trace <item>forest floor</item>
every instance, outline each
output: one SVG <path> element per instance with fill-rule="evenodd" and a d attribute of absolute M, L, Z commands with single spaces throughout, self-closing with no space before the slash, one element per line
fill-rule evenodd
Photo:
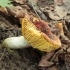
<path fill-rule="evenodd" d="M 32 47 L 24 49 L 12 50 L 14 52 L 9 52 L 7 48 L 2 47 L 2 41 L 7 38 L 10 37 L 18 36 L 22 35 L 21 30 L 21 26 L 17 18 L 16 18 L 12 16 L 11 17 L 4 15 L 1 11 L 0 14 L 0 70 L 39 70 L 38 65 L 38 64 L 40 60 L 43 55 L 41 54 L 39 50 L 31 48 Z M 49 69 L 51 68 L 49 67 L 42 70 L 70 70 L 70 54 L 68 52 L 64 52 L 59 55 L 59 60 L 57 64 L 55 61 L 56 64 L 52 66 L 55 66 L 56 65 L 56 68 Z M 39 7 L 43 7 L 51 5 L 53 5 L 54 1 L 53 3 L 53 0 L 39 0 L 38 5 Z M 50 23 L 54 22 L 53 23 L 59 22 L 57 20 L 53 21 L 55 20 L 50 20 L 50 22 L 48 18 L 48 22 Z M 66 22 L 67 25 L 66 25 L 68 28 L 69 29 L 70 24 Z M 33 11 L 33 10 L 31 11 L 35 14 Z M 69 35 L 66 36 L 70 37 Z M 66 43 L 65 47 L 67 45 L 68 46 Z M 64 56 L 65 58 L 66 59 L 63 58 Z"/>

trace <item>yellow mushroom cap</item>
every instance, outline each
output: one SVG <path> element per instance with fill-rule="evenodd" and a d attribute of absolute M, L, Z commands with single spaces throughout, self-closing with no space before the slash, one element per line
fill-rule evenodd
<path fill-rule="evenodd" d="M 35 25 L 29 20 L 26 18 L 22 18 L 22 34 L 28 42 L 32 47 L 40 50 L 46 52 L 50 52 L 50 51 L 58 49 L 61 45 L 61 43 L 58 37 L 53 34 L 51 35 L 56 38 L 55 39 L 51 39 L 51 38 L 47 36 L 49 35 L 47 35 L 41 31 L 37 29 Z"/>

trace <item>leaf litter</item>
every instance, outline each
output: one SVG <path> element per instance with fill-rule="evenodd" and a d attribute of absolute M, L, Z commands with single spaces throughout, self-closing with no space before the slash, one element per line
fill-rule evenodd
<path fill-rule="evenodd" d="M 31 48 L 25 49 L 14 50 L 13 49 L 14 53 L 9 53 L 7 49 L 6 48 L 2 48 L 2 47 L 0 49 L 0 69 L 11 70 L 9 69 L 14 70 L 14 69 L 19 70 L 40 70 L 38 69 L 45 70 L 69 70 L 70 68 L 69 64 L 70 64 L 70 36 L 69 37 L 70 32 L 69 25 L 70 27 L 69 22 L 70 15 L 69 4 L 70 4 L 68 0 L 53 0 L 55 1 L 51 0 L 50 1 L 42 0 L 35 0 L 34 2 L 31 0 L 19 0 L 21 1 L 17 0 L 14 0 L 12 3 L 14 4 L 14 8 L 12 8 L 8 6 L 5 8 L 3 9 L 1 6 L 0 14 L 1 18 L 0 19 L 0 44 L 1 44 L 3 40 L 6 38 L 16 36 L 20 36 L 21 34 L 21 26 L 20 22 L 21 20 L 20 18 L 24 17 L 26 10 L 30 16 L 35 16 L 42 19 L 47 22 L 51 29 L 52 33 L 56 34 L 56 36 L 60 38 L 62 44 L 61 48 L 58 49 L 54 51 L 48 53 L 47 51 L 47 53 L 43 53 L 40 51 L 36 49 Z M 1 45 L 0 45 L 1 46 L 3 46 Z M 35 60 L 32 60 L 33 59 Z"/>

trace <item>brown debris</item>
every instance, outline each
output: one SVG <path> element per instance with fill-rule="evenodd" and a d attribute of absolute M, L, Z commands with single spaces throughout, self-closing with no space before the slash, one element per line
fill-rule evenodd
<path fill-rule="evenodd" d="M 49 67 L 53 65 L 54 63 L 49 61 L 42 60 L 42 62 L 40 62 L 39 66 L 38 64 L 39 69 L 41 67 L 45 68 L 43 67 Z"/>
<path fill-rule="evenodd" d="M 32 10 L 33 9 L 37 16 L 38 17 L 44 19 L 42 20 L 47 20 L 47 18 L 43 12 L 41 12 L 41 11 L 37 5 L 37 2 L 34 0 L 28 0 L 28 4 L 31 8 L 32 6 Z"/>
<path fill-rule="evenodd" d="M 53 50 L 52 52 L 48 53 L 44 56 L 42 57 L 38 65 L 38 67 L 48 67 L 53 65 L 54 63 L 50 61 L 47 61 L 53 56 L 54 52 Z"/>
<path fill-rule="evenodd" d="M 46 70 L 57 70 L 59 69 L 55 66 L 51 66 L 53 67 L 50 67 Z"/>
<path fill-rule="evenodd" d="M 54 3 L 55 1 L 58 6 L 59 6 L 63 4 L 63 0 L 54 0 Z"/>
<path fill-rule="evenodd" d="M 0 53 L 1 58 L 0 61 L 0 66 L 1 64 L 2 65 L 4 70 L 5 70 L 6 66 L 7 68 L 7 70 L 11 69 L 12 67 L 12 70 L 16 69 L 18 70 L 22 70 L 22 68 L 23 67 L 24 67 L 23 69 L 32 70 L 39 70 L 32 65 L 29 67 L 30 62 L 29 61 L 33 62 L 31 61 L 33 60 L 36 64 L 37 62 L 36 66 L 38 64 L 39 69 L 44 70 L 70 70 L 70 27 L 69 29 L 70 25 L 68 25 L 70 22 L 70 1 L 68 0 L 53 0 L 55 1 L 54 6 L 52 3 L 49 7 L 48 4 L 45 5 L 45 7 L 38 6 L 41 4 L 37 5 L 37 3 L 43 2 L 42 3 L 44 2 L 48 0 L 27 0 L 28 1 L 24 0 L 14 0 L 15 2 L 19 4 L 19 6 L 14 6 L 16 7 L 12 8 L 7 7 L 6 9 L 1 7 L 0 6 L 0 11 L 4 13 L 4 14 L 8 13 L 7 16 L 11 15 L 10 16 L 10 17 L 12 16 L 16 18 L 20 18 L 19 19 L 25 16 L 29 18 L 27 14 L 26 15 L 26 10 L 29 15 L 30 13 L 30 17 L 35 15 L 36 16 L 43 19 L 44 20 L 50 21 L 51 22 L 51 26 L 50 27 L 52 32 L 58 36 L 59 34 L 59 37 L 62 43 L 62 45 L 60 49 L 56 50 L 56 52 L 45 53 L 47 54 L 43 56 L 40 61 L 36 59 L 41 58 L 38 56 L 38 52 L 37 54 L 33 52 L 32 48 L 31 50 L 32 50 L 31 52 L 28 48 L 29 51 L 20 50 L 22 55 L 24 56 L 22 58 L 19 51 L 19 54 L 16 52 L 21 58 L 22 59 L 17 58 L 17 61 L 15 58 L 15 62 L 14 60 L 14 56 L 16 58 L 15 53 L 13 56 L 13 53 L 11 58 L 11 56 L 7 51 L 7 49 L 4 53 L 4 51 L 1 50 L 5 50 L 1 48 L 0 49 L 1 52 Z M 8 37 L 14 36 L 18 36 L 21 35 L 21 29 L 19 26 L 18 27 L 16 23 L 15 25 L 13 20 L 16 20 L 13 18 L 7 18 L 11 20 L 14 25 L 13 25 L 10 23 L 9 23 L 6 21 L 7 19 L 5 16 L 0 16 L 1 17 L 0 20 L 0 44 L 2 41 L 3 40 Z M 55 21 L 60 22 L 60 24 L 56 23 L 57 22 Z M 14 68 L 10 65 L 16 66 Z M 49 2 L 52 0 L 49 0 L 47 3 Z M 47 17 L 49 16 L 50 18 L 48 19 Z M 2 18 L 5 17 L 6 19 Z M 56 21 L 58 20 L 59 20 L 61 21 Z M 52 22 L 53 20 L 54 22 L 54 23 Z M 63 20 L 64 22 L 64 23 L 62 22 Z M 39 64 L 37 63 L 38 61 L 39 63 Z M 48 24 L 50 25 L 49 22 Z M 1 13 L 0 15 L 2 15 Z M 55 26 L 54 24 L 55 22 Z M 65 67 L 64 65 L 65 63 Z M 64 10 L 66 11 L 63 11 Z M 4 21 L 6 22 L 3 22 Z M 26 58 L 27 57 L 29 58 Z M 18 64 L 20 65 L 17 65 Z M 1 69 L 1 66 L 0 67 Z"/>
<path fill-rule="evenodd" d="M 23 7 L 17 6 L 13 8 L 6 7 L 7 10 L 9 14 L 17 18 L 21 18 L 24 17 L 25 13 L 24 15 L 25 12 L 26 11 L 21 8 Z"/>
<path fill-rule="evenodd" d="M 21 4 L 25 4 L 26 2 L 26 0 L 14 0 L 14 2 Z"/>

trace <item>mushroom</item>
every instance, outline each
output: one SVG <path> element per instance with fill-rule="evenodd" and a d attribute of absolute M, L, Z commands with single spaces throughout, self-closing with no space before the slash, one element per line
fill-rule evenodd
<path fill-rule="evenodd" d="M 57 49 L 60 48 L 61 44 L 61 42 L 59 38 L 51 32 L 49 25 L 47 24 L 48 23 L 40 19 L 34 17 L 30 17 L 26 12 L 26 14 L 24 18 L 21 18 L 22 34 L 23 36 L 18 37 L 14 37 L 8 38 L 3 41 L 3 45 L 12 49 L 26 48 L 30 46 L 30 45 L 34 48 L 38 49 L 45 52 L 49 52 Z"/>
<path fill-rule="evenodd" d="M 60 48 L 61 44 L 61 43 L 60 39 L 51 32 L 50 28 L 46 22 L 40 19 L 36 18 L 36 22 L 33 16 L 34 22 L 33 20 L 26 17 L 24 18 L 22 18 L 22 23 L 21 21 L 22 29 L 22 34 L 30 45 L 34 48 L 38 49 L 45 52 L 49 52 L 57 49 Z"/>

